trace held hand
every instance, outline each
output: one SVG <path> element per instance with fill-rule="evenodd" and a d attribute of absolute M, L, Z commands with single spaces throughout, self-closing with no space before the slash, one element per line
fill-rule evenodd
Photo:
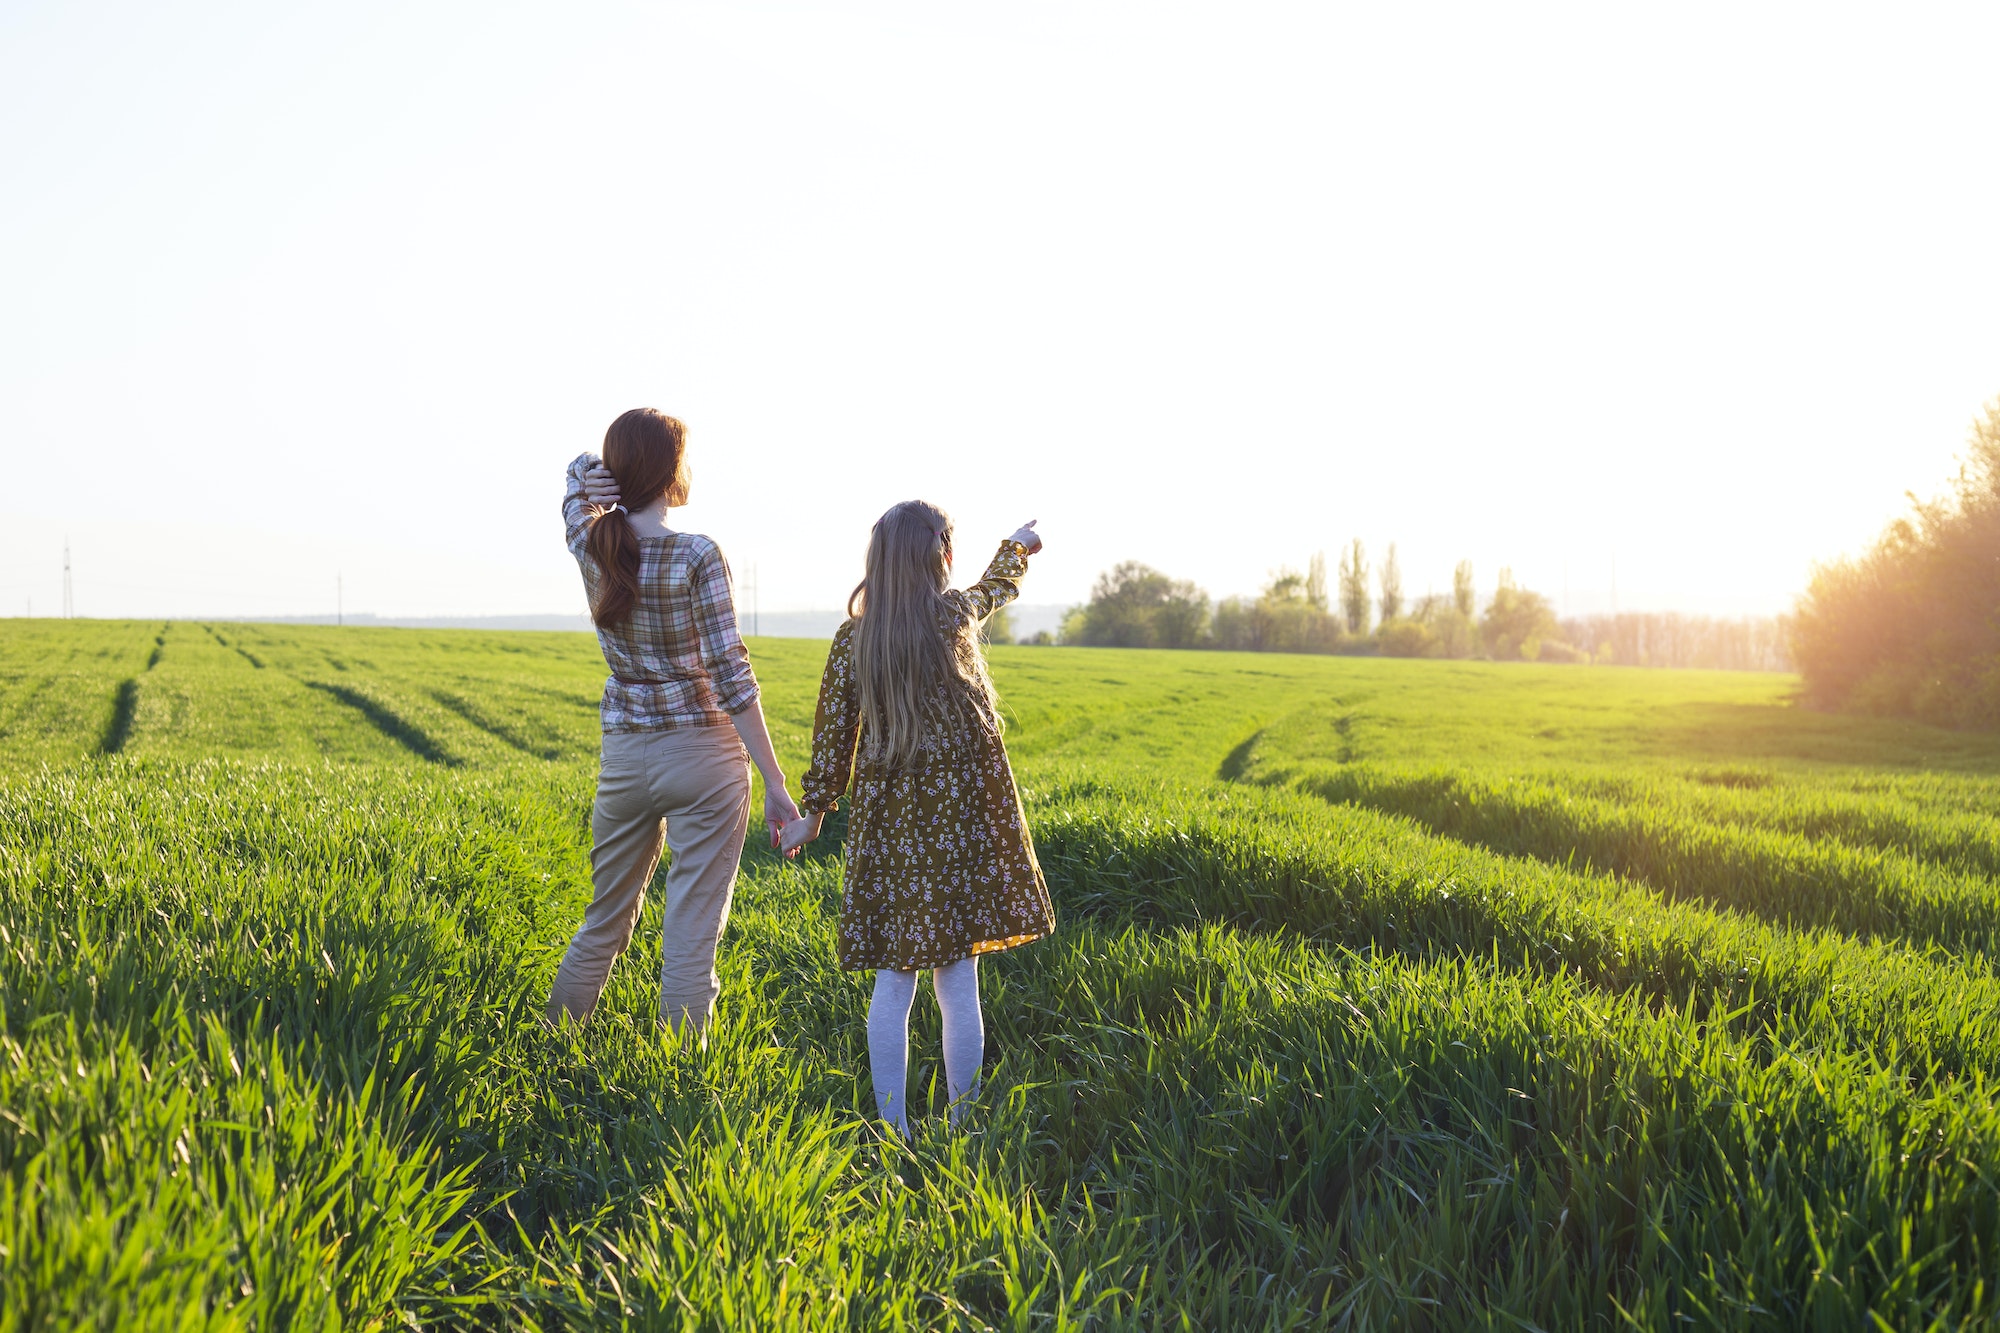
<path fill-rule="evenodd" d="M 798 808 L 785 788 L 781 785 L 766 790 L 764 817 L 774 848 L 779 846 L 781 832 L 801 817 Z"/>
<path fill-rule="evenodd" d="M 606 465 L 601 460 L 591 464 L 583 476 L 586 497 L 591 504 L 601 508 L 607 508 L 622 502 L 618 484 Z"/>
<path fill-rule="evenodd" d="M 1030 520 L 1011 535 L 1010 540 L 1021 543 L 1031 555 L 1039 552 L 1043 544 L 1040 535 L 1034 530 L 1037 520 Z"/>
<path fill-rule="evenodd" d="M 813 813 L 799 818 L 784 827 L 779 844 L 781 852 L 788 857 L 795 856 L 803 846 L 816 838 L 821 830 L 823 814 Z"/>

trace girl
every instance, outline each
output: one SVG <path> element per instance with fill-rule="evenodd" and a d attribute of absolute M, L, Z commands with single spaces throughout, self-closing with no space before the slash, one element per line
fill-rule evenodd
<path fill-rule="evenodd" d="M 606 433 L 602 463 L 586 452 L 570 463 L 563 507 L 569 548 L 580 566 L 604 657 L 612 671 L 602 698 L 603 750 L 592 824 L 591 868 L 595 894 L 559 968 L 547 1007 L 549 1021 L 586 1020 L 597 1002 L 613 962 L 628 944 L 664 844 L 673 852 L 666 879 L 659 1009 L 662 1021 L 699 1032 L 708 1022 L 720 986 L 714 967 L 717 943 L 728 915 L 748 819 L 750 759 L 765 777 L 765 819 L 773 832 L 797 818 L 762 715 L 758 685 L 737 629 L 728 566 L 712 539 L 671 529 L 667 512 L 689 496 L 684 425 L 654 409 L 636 409 L 619 416 Z"/>
<path fill-rule="evenodd" d="M 978 1001 L 977 957 L 1042 938 L 1055 928 L 1050 898 L 1034 854 L 1001 736 L 996 700 L 975 639 L 977 624 L 1019 595 L 1017 582 L 1041 542 L 1032 521 L 1003 543 L 979 582 L 964 593 L 947 587 L 952 562 L 951 521 L 935 506 L 915 500 L 894 506 L 873 526 L 863 580 L 849 600 L 850 617 L 836 633 L 820 690 L 811 766 L 803 784 L 803 816 L 781 835 L 787 855 L 818 835 L 824 816 L 853 781 L 838 939 L 840 965 L 846 970 L 877 969 L 867 1035 L 879 1114 L 905 1136 L 910 1134 L 905 1102 L 908 1021 L 919 969 L 931 969 L 941 1015 L 951 1123 L 957 1124 L 976 1089 L 983 1056 L 983 1025 Z"/>

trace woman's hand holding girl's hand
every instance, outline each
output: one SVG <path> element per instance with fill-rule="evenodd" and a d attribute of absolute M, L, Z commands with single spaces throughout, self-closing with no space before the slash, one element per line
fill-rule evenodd
<path fill-rule="evenodd" d="M 586 497 L 590 503 L 601 508 L 606 508 L 623 502 L 616 480 L 601 459 L 590 464 L 583 476 Z"/>
<path fill-rule="evenodd" d="M 803 846 L 816 838 L 821 830 L 824 815 L 818 812 L 802 816 L 785 826 L 778 844 L 782 854 L 788 857 L 795 856 Z"/>
<path fill-rule="evenodd" d="M 800 812 L 783 784 L 773 786 L 767 785 L 765 796 L 765 819 L 774 849 L 779 845 L 781 832 L 800 819 Z"/>
<path fill-rule="evenodd" d="M 1042 547 L 1042 540 L 1039 534 L 1034 530 L 1037 520 L 1030 520 L 1011 535 L 1010 540 L 1021 543 L 1029 554 L 1036 554 Z"/>

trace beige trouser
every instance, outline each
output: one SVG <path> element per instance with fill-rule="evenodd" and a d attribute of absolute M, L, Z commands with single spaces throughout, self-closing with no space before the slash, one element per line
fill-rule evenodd
<path fill-rule="evenodd" d="M 697 727 L 660 732 L 605 734 L 593 819 L 592 876 L 596 894 L 559 967 L 547 1008 L 549 1021 L 586 1020 L 598 1001 L 613 962 L 628 945 L 664 844 L 672 851 L 664 888 L 660 1013 L 663 1021 L 705 1027 L 720 988 L 714 965 L 718 940 L 727 919 L 749 815 L 750 778 L 748 757 L 733 727 Z"/>

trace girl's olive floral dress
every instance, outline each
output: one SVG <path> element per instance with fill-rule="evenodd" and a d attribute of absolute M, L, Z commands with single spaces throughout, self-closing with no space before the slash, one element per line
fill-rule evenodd
<path fill-rule="evenodd" d="M 858 684 L 852 669 L 853 620 L 836 632 L 819 695 L 811 766 L 803 781 L 804 810 L 830 812 L 852 780 L 838 949 L 842 969 L 919 970 L 1027 943 L 1054 931 L 1054 915 L 1001 738 L 987 727 L 959 722 L 943 696 L 923 705 L 927 736 L 919 760 L 897 769 L 868 761 L 862 744 Z M 944 593 L 945 632 L 961 633 L 1016 597 L 1028 561 L 1025 546 L 1008 540 L 972 589 Z"/>

